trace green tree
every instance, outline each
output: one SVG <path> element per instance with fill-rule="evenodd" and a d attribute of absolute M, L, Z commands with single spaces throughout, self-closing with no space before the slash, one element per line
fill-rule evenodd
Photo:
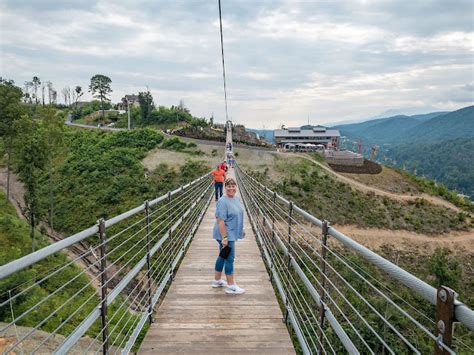
<path fill-rule="evenodd" d="M 10 187 L 10 175 L 13 144 L 18 132 L 16 128 L 15 121 L 19 120 L 24 111 L 21 102 L 23 95 L 22 91 L 19 87 L 15 86 L 13 81 L 10 81 L 0 78 L 0 136 L 2 137 L 3 143 L 7 157 L 7 199 L 9 199 Z"/>
<path fill-rule="evenodd" d="M 142 122 L 144 122 L 149 123 L 150 119 L 150 114 L 154 108 L 153 98 L 150 92 L 148 91 L 146 92 L 139 92 L 138 99 L 140 107 L 141 116 Z"/>
<path fill-rule="evenodd" d="M 84 93 L 81 86 L 76 86 L 75 89 L 76 96 L 75 97 L 75 106 L 77 110 L 77 104 L 80 97 L 83 96 Z"/>
<path fill-rule="evenodd" d="M 32 242 L 32 251 L 35 252 L 35 230 L 36 222 L 41 216 L 44 210 L 40 201 L 39 194 L 39 181 L 47 160 L 47 146 L 44 135 L 42 133 L 37 122 L 26 116 L 22 116 L 22 118 L 15 122 L 16 129 L 20 133 L 16 139 L 15 156 L 15 166 L 19 179 L 24 183 L 25 189 L 24 199 L 26 207 L 25 208 L 30 225 L 30 235 Z"/>
<path fill-rule="evenodd" d="M 49 177 L 48 191 L 49 189 L 49 205 L 48 218 L 50 227 L 53 228 L 54 204 L 54 169 L 55 163 L 63 146 L 63 137 L 64 133 L 63 116 L 50 106 L 41 109 L 39 115 L 42 120 L 42 134 L 45 140 L 46 148 L 46 163 Z"/>
<path fill-rule="evenodd" d="M 94 98 L 100 99 L 101 103 L 102 119 L 104 119 L 104 101 L 110 101 L 108 96 L 112 91 L 110 86 L 111 82 L 112 82 L 110 78 L 104 75 L 100 74 L 95 74 L 91 79 L 89 87 L 89 92 L 91 92 Z"/>

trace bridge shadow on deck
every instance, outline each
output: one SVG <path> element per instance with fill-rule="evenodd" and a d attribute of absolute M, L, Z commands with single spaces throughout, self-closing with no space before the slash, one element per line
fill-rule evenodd
<path fill-rule="evenodd" d="M 154 312 L 154 321 L 140 347 L 139 354 L 156 354 L 189 353 L 198 354 L 231 353 L 252 353 L 295 354 L 294 349 L 279 307 L 252 230 L 246 215 L 244 227 L 246 238 L 236 243 L 235 275 L 237 283 L 247 290 L 244 295 L 227 295 L 224 288 L 211 288 L 214 265 L 218 252 L 217 242 L 212 239 L 212 230 L 214 223 L 215 202 L 211 202 L 185 257 L 162 304 Z M 230 175 L 234 176 L 231 168 Z"/>

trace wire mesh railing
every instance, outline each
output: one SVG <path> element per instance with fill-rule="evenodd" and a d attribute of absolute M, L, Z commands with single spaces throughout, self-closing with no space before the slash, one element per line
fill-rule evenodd
<path fill-rule="evenodd" d="M 236 173 L 244 203 L 273 283 L 279 295 L 286 318 L 304 354 L 317 353 L 418 353 L 436 352 L 440 354 L 473 353 L 474 312 L 458 300 L 454 291 L 446 287 L 435 288 L 339 232 L 326 221 L 321 221 L 268 188 L 237 167 Z M 462 332 L 464 336 L 452 337 L 454 320 L 461 323 L 456 333 Z"/>
<path fill-rule="evenodd" d="M 109 220 L 99 220 L 97 224 L 83 231 L 0 267 L 0 315 L 8 321 L 0 324 L 0 337 L 9 340 L 3 350 L 7 353 L 65 353 L 69 351 L 84 353 L 129 353 L 152 320 L 153 309 L 173 277 L 175 271 L 211 200 L 211 177 L 207 174 L 192 182 Z M 82 248 L 80 255 L 67 252 L 78 243 L 85 243 L 89 248 Z M 27 326 L 26 330 L 19 331 L 20 326 Z"/>

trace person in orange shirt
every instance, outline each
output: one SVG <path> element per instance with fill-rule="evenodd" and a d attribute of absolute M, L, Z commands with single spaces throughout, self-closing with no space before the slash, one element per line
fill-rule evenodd
<path fill-rule="evenodd" d="M 217 201 L 223 194 L 223 182 L 224 184 L 226 174 L 224 170 L 220 168 L 222 167 L 218 164 L 216 169 L 212 170 L 211 173 L 212 174 L 214 178 L 215 196 L 215 201 Z"/>

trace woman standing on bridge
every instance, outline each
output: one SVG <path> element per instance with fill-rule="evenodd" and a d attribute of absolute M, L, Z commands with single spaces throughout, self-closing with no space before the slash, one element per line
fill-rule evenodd
<path fill-rule="evenodd" d="M 227 286 L 226 293 L 231 294 L 241 294 L 246 291 L 237 285 L 234 280 L 234 269 L 233 265 L 235 256 L 235 244 L 238 239 L 243 239 L 244 235 L 243 230 L 243 208 L 239 197 L 235 196 L 237 186 L 236 182 L 232 177 L 225 180 L 225 196 L 219 199 L 216 206 L 216 222 L 213 231 L 213 239 L 216 239 L 219 244 L 219 253 L 223 247 L 229 246 L 231 248 L 230 253 L 226 259 L 218 255 L 215 265 L 215 278 L 212 284 L 214 288 Z M 227 282 L 221 279 L 223 269 L 225 271 Z"/>

